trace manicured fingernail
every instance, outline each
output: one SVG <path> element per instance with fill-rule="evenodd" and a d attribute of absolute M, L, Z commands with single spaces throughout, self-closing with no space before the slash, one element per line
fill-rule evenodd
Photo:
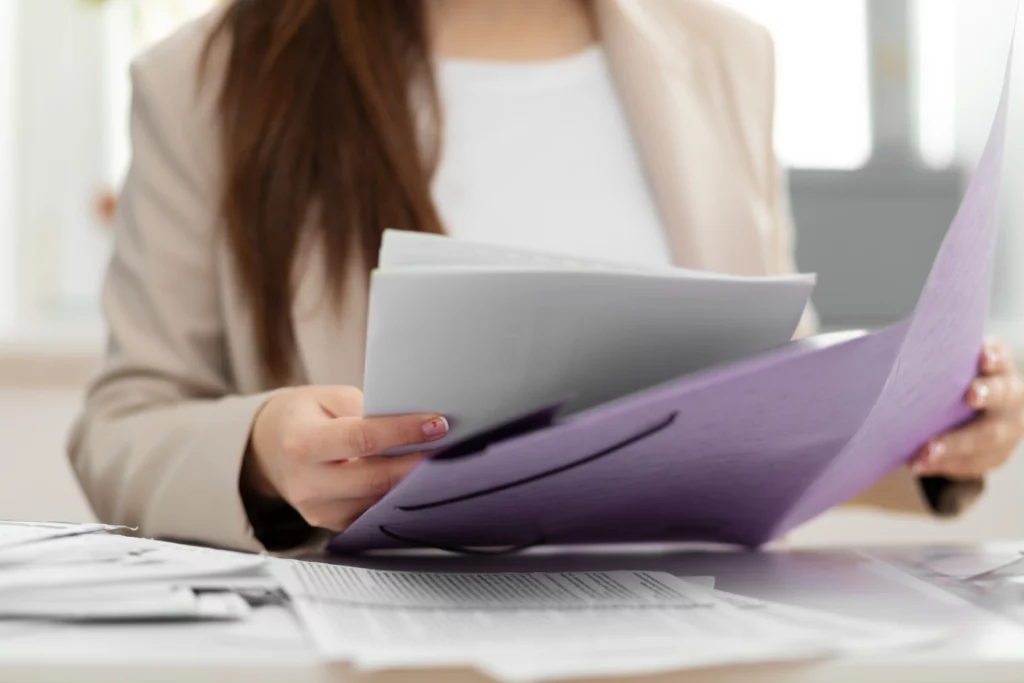
<path fill-rule="evenodd" d="M 991 369 L 997 367 L 1002 359 L 999 352 L 993 349 L 987 349 L 984 353 L 984 361 L 986 369 Z"/>
<path fill-rule="evenodd" d="M 438 416 L 424 423 L 422 427 L 423 434 L 430 439 L 446 435 L 449 429 L 449 424 L 446 418 L 442 416 Z"/>
<path fill-rule="evenodd" d="M 984 408 L 988 401 L 990 394 L 990 390 L 987 385 L 979 382 L 976 382 L 971 386 L 969 400 L 970 405 L 976 408 Z"/>

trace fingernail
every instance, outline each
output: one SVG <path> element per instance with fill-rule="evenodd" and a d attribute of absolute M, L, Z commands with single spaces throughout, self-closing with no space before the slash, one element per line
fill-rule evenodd
<path fill-rule="evenodd" d="M 435 438 L 445 435 L 449 430 L 449 424 L 446 418 L 442 416 L 438 416 L 424 423 L 422 427 L 423 434 L 429 438 Z"/>
<path fill-rule="evenodd" d="M 984 360 L 986 369 L 997 367 L 1001 359 L 999 352 L 993 349 L 987 349 L 984 353 Z"/>
<path fill-rule="evenodd" d="M 933 465 L 942 458 L 946 451 L 946 447 L 944 443 L 936 441 L 928 444 L 924 458 L 927 465 Z"/>
<path fill-rule="evenodd" d="M 972 385 L 970 392 L 970 404 L 976 408 L 984 408 L 988 401 L 990 394 L 990 390 L 988 386 L 979 382 Z"/>

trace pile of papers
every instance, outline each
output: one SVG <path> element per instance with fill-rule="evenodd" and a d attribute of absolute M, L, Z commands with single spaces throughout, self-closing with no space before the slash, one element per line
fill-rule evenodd
<path fill-rule="evenodd" d="M 984 608 L 1020 623 L 1024 624 L 1024 544 L 1017 542 L 993 542 L 974 548 L 954 547 L 888 548 L 871 552 L 871 556 L 893 566 L 902 572 L 954 594 L 971 604 Z"/>
<path fill-rule="evenodd" d="M 274 561 L 271 571 L 279 577 L 322 656 L 333 661 L 349 661 L 366 670 L 380 669 L 473 666 L 501 680 L 518 681 L 647 673 L 714 666 L 811 659 L 913 646 L 936 640 L 940 633 L 915 631 L 794 607 L 770 603 L 714 590 L 712 577 L 682 579 L 667 573 L 636 571 L 557 573 L 421 573 L 373 570 L 321 563 Z"/>
<path fill-rule="evenodd" d="M 72 622 L 103 622 L 244 620 L 250 613 L 250 603 L 275 591 L 277 584 L 263 572 L 267 559 L 263 557 L 109 534 L 119 528 L 107 525 L 13 522 L 0 522 L 0 619 L 38 620 Z"/>
<path fill-rule="evenodd" d="M 474 667 L 500 680 L 518 681 L 635 674 L 716 666 L 813 659 L 918 646 L 943 635 L 762 601 L 716 590 L 712 576 L 683 578 L 656 571 L 525 573 L 429 573 L 364 569 L 340 564 L 277 559 L 116 535 L 111 526 L 0 522 L 0 625 L 33 622 L 69 623 L 83 629 L 95 624 L 165 622 L 256 622 L 271 611 L 291 607 L 323 661 L 345 661 L 365 670 Z M 292 618 L 274 621 L 275 634 L 296 634 Z M 233 623 L 203 628 L 234 628 Z"/>
<path fill-rule="evenodd" d="M 791 339 L 815 285 L 814 275 L 740 277 L 673 267 L 645 268 L 463 241 L 435 235 L 389 230 L 384 233 L 378 268 L 372 274 L 364 380 L 364 409 L 367 415 L 436 412 L 447 416 L 451 424 L 447 437 L 415 448 L 438 449 L 516 417 L 558 404 L 566 414 L 592 407 L 694 371 L 748 357 L 783 345 Z"/>

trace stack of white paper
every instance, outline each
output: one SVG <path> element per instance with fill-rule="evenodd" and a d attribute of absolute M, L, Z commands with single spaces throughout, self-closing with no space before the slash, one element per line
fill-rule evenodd
<path fill-rule="evenodd" d="M 118 527 L 95 524 L 80 525 L 43 523 L 0 522 L 0 619 L 65 621 L 230 620 L 244 619 L 249 613 L 249 603 L 240 595 L 238 582 L 268 581 L 259 575 L 267 560 L 262 557 L 107 534 Z"/>
<path fill-rule="evenodd" d="M 593 675 L 650 673 L 654 671 L 731 664 L 813 658 L 923 642 L 936 636 L 725 594 L 665 573 L 634 571 L 529 574 L 522 573 L 446 574 L 393 572 L 281 560 L 272 564 L 320 652 L 329 660 L 348 660 L 365 669 L 437 666 L 474 666 L 505 680 L 535 680 Z"/>
<path fill-rule="evenodd" d="M 364 383 L 364 411 L 370 415 L 434 412 L 446 415 L 451 423 L 450 435 L 430 446 L 436 448 L 515 417 L 563 402 L 571 413 L 710 366 L 736 360 L 788 343 L 803 313 L 814 284 L 814 276 L 739 277 L 675 268 L 646 269 L 452 240 L 445 237 L 388 230 L 372 279 Z"/>

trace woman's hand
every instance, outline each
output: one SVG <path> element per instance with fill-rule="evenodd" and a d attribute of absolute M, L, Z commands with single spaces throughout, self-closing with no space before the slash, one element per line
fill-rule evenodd
<path fill-rule="evenodd" d="M 1004 344 L 997 341 L 987 341 L 981 354 L 978 377 L 972 384 L 965 397 L 965 402 L 978 411 L 976 418 L 964 426 L 938 436 L 925 445 L 911 463 L 912 472 L 922 476 L 943 476 L 953 479 L 971 479 L 978 478 L 1005 463 L 1024 437 L 1024 381 L 1015 368 L 1012 358 Z"/>
<path fill-rule="evenodd" d="M 274 395 L 259 412 L 253 427 L 244 475 L 247 485 L 263 497 L 286 500 L 312 526 L 341 531 L 387 493 L 423 456 L 419 453 L 396 456 L 377 455 L 394 448 L 433 441 L 447 434 L 448 424 L 445 418 L 435 415 L 414 415 L 374 418 L 362 418 L 362 393 L 354 387 L 328 386 L 307 386 L 284 390 Z"/>

